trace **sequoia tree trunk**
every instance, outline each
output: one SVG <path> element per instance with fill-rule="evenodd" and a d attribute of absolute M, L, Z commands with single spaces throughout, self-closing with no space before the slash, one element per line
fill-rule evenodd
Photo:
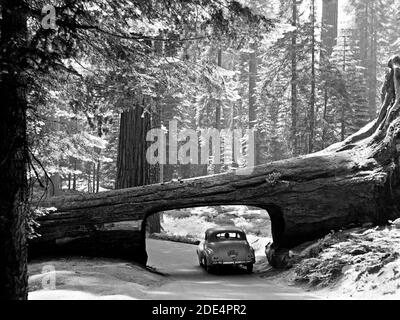
<path fill-rule="evenodd" d="M 27 188 L 26 166 L 27 160 L 26 117 L 26 85 L 22 71 L 26 67 L 22 50 L 26 47 L 27 32 L 26 17 L 23 7 L 23 1 L 17 0 L 6 0 L 2 2 L 1 39 L 1 71 L 0 94 L 2 105 L 0 109 L 0 202 L 0 300 L 27 299 L 27 266 L 26 261 L 27 257 L 25 227 Z"/>
<path fill-rule="evenodd" d="M 136 105 L 132 110 L 126 111 L 121 114 L 120 130 L 118 150 L 117 169 L 116 189 L 122 189 L 147 185 L 157 181 L 155 170 L 147 161 L 146 156 L 146 152 L 148 145 L 146 138 L 147 133 L 151 128 L 151 116 L 148 112 L 144 112 L 143 106 Z M 158 233 L 161 231 L 159 215 L 155 215 L 149 218 L 148 223 L 150 233 Z"/>
<path fill-rule="evenodd" d="M 297 91 L 298 73 L 297 59 L 297 23 L 298 19 L 297 6 L 298 5 L 297 0 L 292 0 L 292 26 L 295 28 L 292 32 L 291 47 L 291 137 L 292 155 L 294 156 L 298 155 L 298 135 L 297 129 L 298 109 L 297 104 L 298 100 Z"/>
<path fill-rule="evenodd" d="M 308 149 L 307 149 L 308 153 L 312 153 L 314 151 L 315 121 L 315 113 L 316 91 L 316 62 L 315 51 L 316 47 L 315 20 L 315 0 L 312 0 L 311 15 L 312 22 L 311 25 L 312 30 L 311 31 L 311 90 L 311 94 L 310 103 L 309 107 L 310 107 L 308 116 L 309 128 Z"/>
<path fill-rule="evenodd" d="M 384 224 L 390 219 L 400 218 L 400 57 L 395 57 L 389 62 L 390 72 L 386 78 L 383 103 L 378 119 L 347 139 L 320 152 L 305 156 L 274 162 L 256 167 L 252 170 L 228 173 L 168 183 L 88 195 L 53 198 L 45 205 L 57 207 L 57 212 L 40 219 L 41 226 L 38 231 L 42 236 L 31 243 L 30 253 L 42 253 L 51 250 L 58 252 L 67 247 L 70 253 L 75 252 L 108 255 L 121 255 L 146 264 L 145 238 L 143 222 L 146 218 L 159 211 L 202 206 L 233 205 L 247 205 L 259 207 L 268 211 L 271 219 L 273 242 L 268 259 L 273 266 L 279 266 L 280 257 L 289 248 L 325 235 L 333 230 L 339 230 L 352 225 L 361 225 L 365 223 Z M 138 221 L 131 237 L 136 241 L 127 242 L 121 234 L 122 230 L 113 237 L 103 229 L 114 222 Z"/>
<path fill-rule="evenodd" d="M 142 106 L 137 105 L 131 110 L 125 111 L 121 114 L 118 150 L 117 166 L 116 189 L 120 189 L 145 185 L 149 180 L 149 167 L 146 161 L 146 152 L 145 152 L 147 144 L 146 139 L 146 134 L 150 127 L 150 117 L 148 113 L 144 111 Z"/>

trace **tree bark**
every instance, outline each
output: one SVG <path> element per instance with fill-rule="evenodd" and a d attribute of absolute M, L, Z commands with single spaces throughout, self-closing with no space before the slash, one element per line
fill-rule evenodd
<path fill-rule="evenodd" d="M 61 193 L 61 187 L 60 189 L 61 181 L 61 177 L 59 173 L 56 173 L 50 177 L 51 182 L 49 186 L 48 193 L 47 191 L 48 196 L 52 197 L 55 196 L 59 196 Z"/>
<path fill-rule="evenodd" d="M 316 79 L 315 56 L 315 47 L 316 43 L 315 28 L 315 0 L 312 0 L 311 17 L 312 21 L 311 26 L 312 30 L 311 31 L 311 85 L 311 91 L 310 106 L 308 118 L 309 122 L 309 131 L 308 148 L 307 153 L 312 153 L 314 150 L 314 143 L 315 111 L 315 107 L 316 85 Z"/>
<path fill-rule="evenodd" d="M 252 44 L 251 45 L 251 51 L 249 55 L 249 112 L 249 128 L 253 128 L 257 119 L 256 110 L 256 88 L 257 66 L 257 54 L 256 52 L 257 48 L 255 43 L 254 43 Z"/>
<path fill-rule="evenodd" d="M 322 139 L 323 149 L 326 145 L 326 138 L 328 123 L 327 119 L 329 96 L 329 87 L 330 85 L 329 80 L 330 76 L 329 73 L 331 69 L 330 64 L 330 58 L 337 43 L 338 29 L 338 0 L 323 0 L 322 9 L 322 19 L 321 42 L 320 58 L 322 69 L 322 77 L 325 83 L 324 90 L 324 103 L 323 120 L 324 120 L 322 132 Z M 342 142 L 344 139 L 344 105 L 342 106 L 341 125 L 341 130 Z"/>
<path fill-rule="evenodd" d="M 291 63 L 291 70 L 292 76 L 291 83 L 291 135 L 292 151 L 292 155 L 295 156 L 299 154 L 298 148 L 297 123 L 298 115 L 297 104 L 298 100 L 297 91 L 298 73 L 297 67 L 297 25 L 298 15 L 297 10 L 298 0 L 292 0 L 292 26 L 296 29 L 292 32 Z"/>
<path fill-rule="evenodd" d="M 365 69 L 364 74 L 367 85 L 367 95 L 368 107 L 371 121 L 376 117 L 377 108 L 376 104 L 377 86 L 376 75 L 377 77 L 377 26 L 378 28 L 377 22 L 376 11 L 374 7 L 376 2 L 372 1 L 365 1 L 362 6 L 360 6 L 359 18 L 357 24 L 360 31 L 360 58 Z"/>
<path fill-rule="evenodd" d="M 95 193 L 96 193 L 96 179 L 97 181 L 96 176 L 96 164 L 97 163 L 93 162 L 93 173 L 92 188 L 92 192 Z"/>
<path fill-rule="evenodd" d="M 6 300 L 27 299 L 27 266 L 26 261 L 27 257 L 26 242 L 27 182 L 27 173 L 26 166 L 28 157 L 27 148 L 26 125 L 26 111 L 27 107 L 26 92 L 26 82 L 22 70 L 27 67 L 22 50 L 26 50 L 27 32 L 27 20 L 22 0 L 6 0 L 1 3 L 2 9 L 1 32 L 1 72 L 0 95 L 2 103 L 0 110 L 0 131 L 1 135 L 0 144 L 0 272 L 0 300 Z"/>
<path fill-rule="evenodd" d="M 77 178 L 75 171 L 76 173 L 77 167 L 77 159 L 74 159 L 74 168 L 73 181 L 72 188 L 75 192 L 76 188 Z"/>
<path fill-rule="evenodd" d="M 215 124 L 214 128 L 216 128 L 220 133 L 221 127 L 221 120 L 222 106 L 222 102 L 219 98 L 218 100 L 216 100 L 215 120 Z M 220 67 L 222 67 L 222 49 L 218 49 L 217 54 L 217 65 Z M 221 164 L 214 164 L 214 173 L 218 174 L 219 173 L 221 172 Z"/>
<path fill-rule="evenodd" d="M 153 168 L 148 164 L 146 157 L 146 152 L 148 144 L 146 141 L 147 132 L 151 129 L 151 117 L 149 113 L 144 111 L 143 107 L 139 106 L 135 106 L 133 110 L 123 112 L 121 116 L 117 166 L 117 170 L 116 189 L 120 189 L 148 185 L 148 184 L 158 182 L 158 178 L 155 173 Z M 160 217 L 157 215 L 148 219 L 149 232 L 153 233 L 161 231 L 160 224 Z"/>
<path fill-rule="evenodd" d="M 119 139 L 118 150 L 117 166 L 116 189 L 120 189 L 138 186 L 142 186 L 147 184 L 149 180 L 149 167 L 146 160 L 146 145 L 147 147 L 146 136 L 147 132 L 150 128 L 150 115 L 146 112 L 144 112 L 143 107 L 137 105 L 132 110 L 126 111 L 121 114 Z"/>
<path fill-rule="evenodd" d="M 338 29 L 338 0 L 323 0 L 322 15 L 321 48 L 322 46 L 321 55 L 321 61 L 331 56 L 334 48 L 337 43 Z"/>
<path fill-rule="evenodd" d="M 249 127 L 250 129 L 254 129 L 257 124 L 257 91 L 256 93 L 257 85 L 257 74 L 258 70 L 257 55 L 257 43 L 255 42 L 250 45 L 251 49 L 249 56 L 249 111 L 248 109 Z M 255 152 L 254 165 L 258 165 L 260 163 L 259 144 L 259 136 L 256 129 L 254 133 Z"/>
<path fill-rule="evenodd" d="M 96 191 L 98 194 L 100 187 L 100 171 L 101 163 L 99 159 L 97 162 L 97 175 L 96 180 L 97 178 L 96 185 Z"/>
<path fill-rule="evenodd" d="M 376 117 L 377 109 L 376 105 L 377 95 L 377 66 L 378 62 L 377 57 L 377 49 L 378 41 L 377 37 L 378 19 L 376 13 L 376 2 L 371 2 L 371 20 L 369 24 L 370 32 L 370 46 L 369 69 L 369 77 L 368 81 L 369 85 L 369 93 L 368 97 L 370 113 L 370 119 L 374 119 Z"/>

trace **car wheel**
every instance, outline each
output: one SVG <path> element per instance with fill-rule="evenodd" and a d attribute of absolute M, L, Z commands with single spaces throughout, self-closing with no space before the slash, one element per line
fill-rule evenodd
<path fill-rule="evenodd" d="M 203 267 L 203 262 L 199 254 L 198 256 L 199 265 L 202 267 Z"/>
<path fill-rule="evenodd" d="M 251 274 L 253 271 L 253 263 L 249 263 L 246 265 L 247 273 Z"/>
<path fill-rule="evenodd" d="M 205 256 L 203 259 L 203 265 L 206 271 L 209 273 L 211 272 L 211 267 L 207 262 L 207 260 Z"/>

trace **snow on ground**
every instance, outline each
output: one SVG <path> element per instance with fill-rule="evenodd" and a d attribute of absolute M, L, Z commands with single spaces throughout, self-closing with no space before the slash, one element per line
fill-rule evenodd
<path fill-rule="evenodd" d="M 301 288 L 290 287 L 280 281 L 278 277 L 273 278 L 269 267 L 264 270 L 261 265 L 256 264 L 254 274 L 248 274 L 244 268 L 228 268 L 221 270 L 216 274 L 206 272 L 204 268 L 199 266 L 195 246 L 188 244 L 148 239 L 147 244 L 149 256 L 148 265 L 155 267 L 164 275 L 156 274 L 134 265 L 116 260 L 102 259 L 88 259 L 76 257 L 44 261 L 32 261 L 29 267 L 30 281 L 30 290 L 29 299 L 137 299 L 180 300 L 194 299 L 198 300 L 221 299 L 312 299 L 319 298 L 314 295 L 307 293 Z"/>
<path fill-rule="evenodd" d="M 188 236 L 199 239 L 202 239 L 206 230 L 213 227 L 217 226 L 215 223 L 209 222 L 204 219 L 204 217 L 196 216 L 187 217 L 181 218 L 176 218 L 172 215 L 164 215 L 163 218 L 162 227 L 165 233 L 177 236 Z"/>
<path fill-rule="evenodd" d="M 146 290 L 150 287 L 159 286 L 166 282 L 165 278 L 157 274 L 149 272 L 140 267 L 133 264 L 112 259 L 102 259 L 92 258 L 72 257 L 70 258 L 60 258 L 43 261 L 37 261 L 30 263 L 28 268 L 29 276 L 29 300 L 36 300 L 58 299 L 91 300 L 96 299 L 118 300 L 133 299 L 137 298 L 142 299 L 146 298 Z"/>
<path fill-rule="evenodd" d="M 235 225 L 246 229 L 249 243 L 256 249 L 257 261 L 254 271 L 260 278 L 281 286 L 296 286 L 305 291 L 311 291 L 314 296 L 326 299 L 400 299 L 400 220 L 387 227 L 367 228 L 357 228 L 330 234 L 320 240 L 304 244 L 289 251 L 293 266 L 290 270 L 275 270 L 270 267 L 265 257 L 264 249 L 266 244 L 271 241 L 269 219 L 265 211 L 239 207 L 229 206 L 217 209 L 208 207 L 164 213 L 162 226 L 166 234 L 202 240 L 206 229 L 220 225 Z M 152 288 L 163 286 L 174 288 L 173 279 L 149 272 L 133 264 L 110 259 L 70 258 L 31 262 L 29 268 L 29 299 L 148 299 Z M 197 264 L 192 261 L 185 267 L 200 279 L 205 276 L 192 267 Z M 56 282 L 56 290 L 46 290 L 55 276 Z M 188 248 L 191 253 L 196 249 Z"/>
<path fill-rule="evenodd" d="M 329 299 L 400 299 L 400 220 L 391 226 L 368 229 L 364 228 L 358 228 L 329 235 L 325 238 L 309 246 L 303 251 L 303 255 L 307 256 L 296 265 L 291 272 L 291 282 L 301 285 L 305 285 L 309 288 L 315 289 L 318 294 Z"/>
<path fill-rule="evenodd" d="M 246 231 L 249 242 L 255 250 L 257 256 L 265 256 L 265 246 L 272 241 L 270 227 L 270 222 L 268 214 L 266 211 L 254 208 L 249 208 L 245 206 L 223 206 L 219 208 L 213 207 L 201 207 L 182 210 L 175 210 L 163 213 L 162 226 L 165 233 L 170 236 L 185 237 L 200 240 L 204 239 L 204 234 L 207 229 L 218 226 L 226 226 L 233 225 L 242 228 Z"/>

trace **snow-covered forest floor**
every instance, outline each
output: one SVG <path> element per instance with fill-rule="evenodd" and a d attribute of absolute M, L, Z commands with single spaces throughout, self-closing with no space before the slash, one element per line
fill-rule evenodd
<path fill-rule="evenodd" d="M 331 234 L 320 240 L 302 248 L 294 259 L 303 258 L 291 270 L 289 278 L 292 283 L 303 285 L 310 289 L 318 290 L 321 295 L 330 299 L 342 298 L 363 299 L 400 299 L 400 220 L 387 227 L 365 228 L 358 228 Z"/>
<path fill-rule="evenodd" d="M 168 279 L 155 273 L 152 273 L 134 264 L 118 260 L 111 259 L 80 257 L 71 257 L 67 258 L 61 258 L 37 260 L 29 264 L 29 300 L 36 300 L 122 300 L 140 298 L 146 298 L 146 291 L 152 288 L 160 286 L 167 282 Z"/>

